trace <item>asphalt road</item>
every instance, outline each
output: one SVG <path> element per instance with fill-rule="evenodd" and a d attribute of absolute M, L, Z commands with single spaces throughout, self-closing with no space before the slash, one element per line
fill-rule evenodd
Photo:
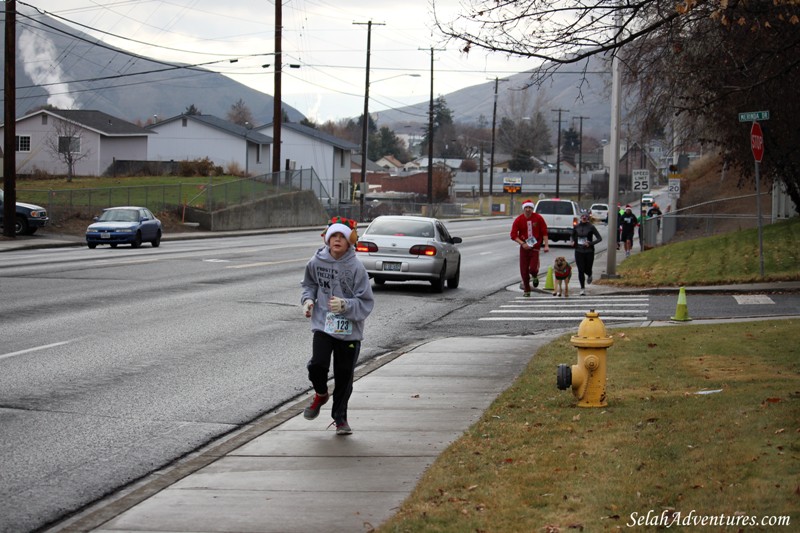
<path fill-rule="evenodd" d="M 310 388 L 305 371 L 311 335 L 299 307 L 299 284 L 303 267 L 321 241 L 317 231 L 218 239 L 164 242 L 160 248 L 72 248 L 3 252 L 0 267 L 0 465 L 0 532 L 15 532 L 35 530 L 92 502 L 303 394 Z M 544 292 L 524 301 L 514 287 L 517 280 L 517 249 L 508 238 L 510 219 L 448 223 L 451 234 L 464 238 L 461 287 L 433 295 L 425 283 L 388 284 L 375 288 L 376 308 L 368 321 L 361 361 L 426 340 L 450 336 L 527 335 L 554 329 L 574 330 L 588 307 L 596 308 L 609 320 L 665 320 L 675 312 L 675 295 L 596 295 L 555 302 Z M 796 295 L 775 295 L 750 303 L 740 303 L 731 295 L 705 295 L 691 298 L 690 310 L 694 317 L 800 314 Z M 557 244 L 541 261 L 545 268 L 556 255 L 572 256 L 570 249 Z M 597 265 L 601 270 L 606 261 L 598 256 Z"/>

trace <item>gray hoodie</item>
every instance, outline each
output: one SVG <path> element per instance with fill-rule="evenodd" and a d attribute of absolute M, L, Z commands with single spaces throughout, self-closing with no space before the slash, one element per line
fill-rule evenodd
<path fill-rule="evenodd" d="M 356 257 L 352 245 L 338 261 L 330 253 L 329 246 L 325 245 L 317 250 L 307 265 L 302 283 L 301 304 L 310 298 L 314 303 L 311 319 L 311 330 L 326 332 L 326 322 L 329 318 L 328 300 L 332 295 L 344 299 L 346 303 L 344 312 L 340 314 L 350 322 L 351 334 L 332 334 L 333 337 L 342 340 L 355 340 L 359 341 L 363 340 L 364 322 L 374 308 L 374 300 L 369 278 L 365 268 Z"/>

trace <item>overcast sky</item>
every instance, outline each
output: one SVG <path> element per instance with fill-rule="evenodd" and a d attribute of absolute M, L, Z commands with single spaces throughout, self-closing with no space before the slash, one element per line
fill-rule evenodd
<path fill-rule="evenodd" d="M 286 0 L 283 5 L 283 101 L 319 122 L 358 115 L 363 112 L 368 21 L 372 20 L 370 112 L 429 100 L 430 94 L 430 47 L 445 49 L 434 51 L 434 95 L 446 94 L 464 87 L 485 83 L 491 78 L 524 71 L 534 66 L 531 60 L 512 60 L 503 55 L 473 51 L 468 55 L 461 53 L 459 43 L 444 43 L 433 31 L 431 0 Z M 74 21 L 107 33 L 94 33 L 82 27 L 76 28 L 93 35 L 114 46 L 157 59 L 194 64 L 220 61 L 205 67 L 229 76 L 258 90 L 274 94 L 273 68 L 261 66 L 274 63 L 275 1 L 266 0 L 17 0 L 59 17 L 61 22 Z M 435 0 L 438 17 L 448 20 L 455 16 L 460 0 Z M 287 64 L 298 64 L 300 68 L 288 68 Z M 111 37 L 113 33 L 130 40 Z"/>

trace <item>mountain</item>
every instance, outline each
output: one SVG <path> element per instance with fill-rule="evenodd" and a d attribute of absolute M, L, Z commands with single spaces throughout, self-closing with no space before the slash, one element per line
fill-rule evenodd
<path fill-rule="evenodd" d="M 16 84 L 17 90 L 16 115 L 20 116 L 48 104 L 65 109 L 85 109 L 98 110 L 132 122 L 144 123 L 155 115 L 166 118 L 182 114 L 192 103 L 203 113 L 224 118 L 234 103 L 241 98 L 252 112 L 257 125 L 272 122 L 274 97 L 248 87 L 222 75 L 204 69 L 150 59 L 135 58 L 119 49 L 107 45 L 97 46 L 98 40 L 86 34 L 18 4 L 19 13 L 17 17 Z M 291 121 L 301 121 L 305 116 L 297 110 L 284 104 L 284 108 Z M 0 26 L 0 35 L 4 35 L 4 27 Z M 5 73 L 4 57 L 0 58 Z"/>
<path fill-rule="evenodd" d="M 89 109 L 102 111 L 135 123 L 145 123 L 156 115 L 161 118 L 177 116 L 193 103 L 201 112 L 224 118 L 236 100 L 242 99 L 252 112 L 257 125 L 272 122 L 273 97 L 237 82 L 223 75 L 199 68 L 162 62 L 155 58 L 135 58 L 119 49 L 100 43 L 89 35 L 18 3 L 16 70 L 17 101 L 16 112 L 18 117 L 47 104 L 64 109 Z M 565 65 L 543 84 L 530 86 L 531 71 L 508 76 L 498 83 L 497 125 L 504 116 L 518 120 L 531 115 L 536 108 L 553 121 L 552 131 L 556 132 L 557 108 L 562 110 L 562 129 L 569 129 L 574 117 L 583 116 L 583 134 L 601 139 L 608 137 L 610 128 L 610 68 L 603 58 L 592 58 L 575 65 Z M 486 82 L 443 95 L 457 122 L 491 125 L 495 81 L 488 78 Z M 420 132 L 426 126 L 429 104 L 427 100 L 415 105 L 373 113 L 379 126 L 387 125 L 399 133 L 413 131 Z M 290 120 L 296 123 L 305 117 L 299 110 L 283 104 Z M 5 33 L 0 24 L 0 36 Z"/>
<path fill-rule="evenodd" d="M 557 132 L 557 110 L 562 109 L 562 129 L 569 129 L 573 117 L 583 116 L 583 134 L 599 138 L 609 138 L 611 112 L 610 93 L 611 74 L 609 62 L 602 58 L 593 57 L 573 65 L 565 65 L 540 85 L 531 85 L 532 71 L 511 75 L 501 79 L 497 85 L 498 100 L 496 118 L 498 126 L 503 116 L 518 119 L 529 116 L 538 108 L 545 117 L 552 117 L 554 124 L 551 131 Z M 495 85 L 495 80 L 488 80 L 484 83 L 472 86 L 444 95 L 448 108 L 452 110 L 454 121 L 475 124 L 482 120 L 491 126 Z M 410 106 L 389 110 L 380 111 L 376 121 L 379 126 L 388 125 L 401 132 L 401 125 L 420 124 L 426 120 L 429 108 L 429 101 Z M 574 123 L 576 130 L 581 126 L 576 119 Z M 436 74 L 434 69 L 434 92 Z"/>

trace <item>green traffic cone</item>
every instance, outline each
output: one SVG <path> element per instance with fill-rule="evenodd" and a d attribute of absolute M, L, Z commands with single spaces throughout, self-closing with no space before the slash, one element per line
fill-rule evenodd
<path fill-rule="evenodd" d="M 693 320 L 688 316 L 688 311 L 685 291 L 685 287 L 680 287 L 679 295 L 677 304 L 676 309 L 675 316 L 671 316 L 671 320 L 676 321 L 689 321 Z"/>
<path fill-rule="evenodd" d="M 555 290 L 553 273 L 553 268 L 551 265 L 548 269 L 544 289 L 546 291 L 551 291 Z"/>

